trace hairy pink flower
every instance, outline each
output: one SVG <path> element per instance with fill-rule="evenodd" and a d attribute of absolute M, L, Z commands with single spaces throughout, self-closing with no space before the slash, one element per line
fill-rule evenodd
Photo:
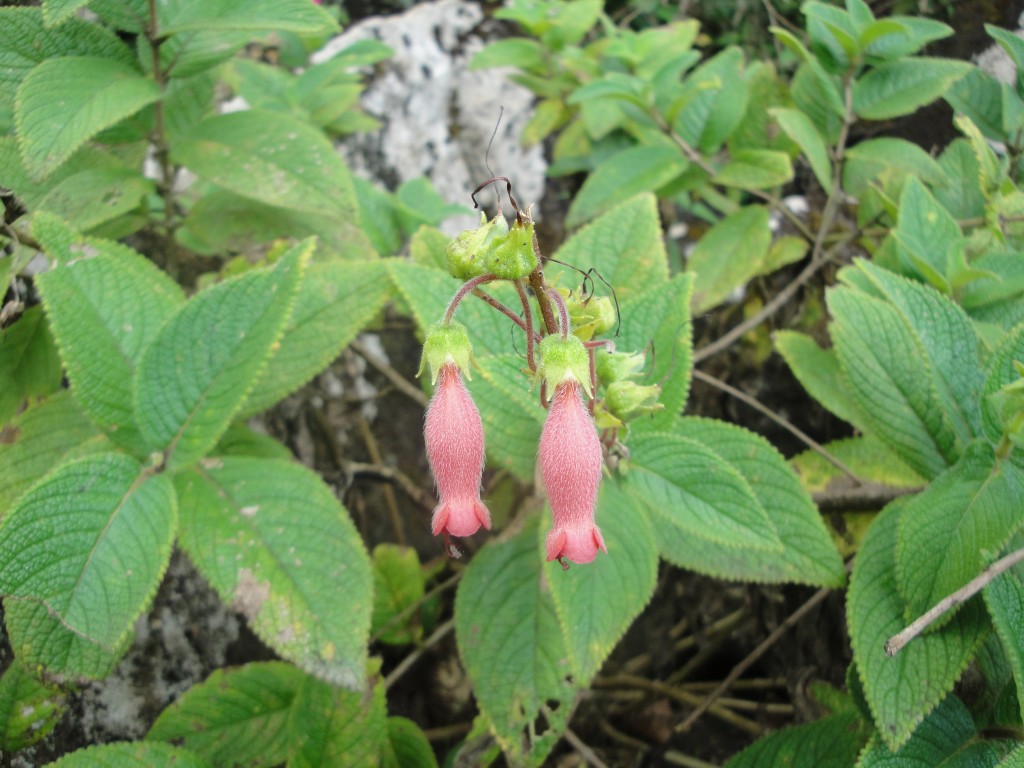
<path fill-rule="evenodd" d="M 462 380 L 458 366 L 454 363 L 448 362 L 441 366 L 435 391 L 426 412 L 424 433 L 427 455 L 441 500 L 433 512 L 432 531 L 435 535 L 443 533 L 455 536 L 469 536 L 477 532 L 481 525 L 486 529 L 491 529 L 490 513 L 479 497 L 484 460 L 484 435 L 480 415 Z"/>
<path fill-rule="evenodd" d="M 601 532 L 594 522 L 595 505 L 602 476 L 602 451 L 595 424 L 581 396 L 581 385 L 573 379 L 566 379 L 557 385 L 541 435 L 539 451 L 540 471 L 554 519 L 554 528 L 547 534 L 546 545 L 547 561 L 567 559 L 580 564 L 592 562 L 598 550 L 607 551 Z"/>

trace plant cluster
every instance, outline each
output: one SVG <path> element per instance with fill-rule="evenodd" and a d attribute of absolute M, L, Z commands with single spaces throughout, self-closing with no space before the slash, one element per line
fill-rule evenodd
<path fill-rule="evenodd" d="M 592 0 L 515 0 L 499 12 L 528 33 L 482 50 L 474 66 L 510 65 L 541 98 L 528 137 L 552 139 L 556 172 L 587 172 L 566 222 L 577 229 L 548 259 L 538 252 L 531 217 L 518 206 L 451 240 L 432 227 L 451 210 L 420 181 L 389 194 L 352 179 L 329 137 L 373 126 L 357 108 L 359 72 L 388 53 L 365 43 L 297 74 L 306 54 L 336 23 L 308 1 L 45 0 L 39 8 L 0 8 L 0 187 L 7 191 L 4 328 L 0 344 L 0 579 L 4 624 L 15 658 L 0 677 L 0 748 L 17 751 L 43 738 L 63 714 L 65 693 L 115 669 L 177 546 L 280 660 L 217 671 L 164 710 L 141 742 L 91 747 L 63 757 L 57 765 L 437 765 L 421 725 L 389 713 L 388 690 L 428 649 L 453 632 L 479 713 L 454 753 L 482 764 L 542 765 L 567 734 L 575 707 L 655 590 L 660 561 L 728 580 L 818 586 L 813 602 L 844 586 L 852 657 L 844 689 L 816 686 L 824 718 L 761 738 L 728 765 L 1024 765 L 1024 565 L 1024 384 L 1024 194 L 1018 185 L 1024 134 L 1024 75 L 1005 85 L 968 63 L 921 56 L 924 46 L 953 32 L 933 19 L 875 15 L 863 0 L 803 3 L 804 29 L 772 29 L 787 55 L 777 63 L 751 62 L 734 46 L 703 58 L 692 20 L 633 31 L 616 25 Z M 464 567 L 455 559 L 422 564 L 415 550 L 383 542 L 370 550 L 331 486 L 246 422 L 304 384 L 377 319 L 388 301 L 424 334 L 423 370 L 432 388 L 424 443 L 439 495 L 429 527 L 447 537 L 494 531 Z M 693 377 L 725 387 L 694 365 L 734 347 L 832 266 L 842 266 L 826 294 L 829 346 L 819 346 L 801 315 L 773 343 L 810 394 L 857 433 L 788 460 L 765 439 L 744 428 L 684 413 Z M 693 350 L 690 315 L 719 305 L 752 279 L 800 261 L 803 269 L 779 292 L 718 340 Z M 850 139 L 859 122 L 898 119 L 941 97 L 954 107 L 960 136 L 936 157 L 899 138 Z M 661 218 L 682 211 L 709 224 L 683 266 L 666 248 Z M 538 474 L 552 515 L 529 493 L 505 502 L 480 497 L 485 462 L 528 490 Z M 822 210 L 801 218 L 784 201 L 798 167 L 824 193 Z M 823 515 L 814 494 L 848 484 L 851 508 L 873 498 L 871 512 Z M 1024 73 L 1024 41 L 993 27 L 988 30 Z M 230 88 L 249 109 L 220 115 L 214 94 Z M 966 698 L 953 687 L 973 663 L 983 692 Z M 383 667 L 384 647 L 406 655 Z M 676 726 L 684 732 L 713 698 Z M 451 611 L 439 598 L 457 585 Z"/>

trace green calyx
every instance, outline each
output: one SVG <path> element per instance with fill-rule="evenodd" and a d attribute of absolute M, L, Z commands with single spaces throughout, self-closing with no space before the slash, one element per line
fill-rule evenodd
<path fill-rule="evenodd" d="M 481 213 L 481 226 L 476 229 L 462 231 L 446 248 L 446 261 L 449 274 L 456 278 L 466 280 L 485 274 L 492 274 L 501 279 L 511 280 L 526 277 L 537 267 L 538 261 L 533 248 L 534 226 L 532 222 L 522 226 L 517 220 L 510 230 L 504 217 L 499 214 L 489 221 Z"/>
<path fill-rule="evenodd" d="M 588 396 L 592 396 L 590 378 L 589 355 L 584 343 L 576 336 L 571 335 L 564 339 L 560 335 L 554 334 L 542 339 L 539 346 L 539 358 L 538 375 L 546 381 L 549 395 L 553 393 L 555 388 L 561 383 L 567 380 L 574 380 L 579 383 Z"/>
<path fill-rule="evenodd" d="M 436 383 L 440 370 L 445 364 L 452 363 L 470 379 L 469 366 L 472 353 L 472 346 L 465 326 L 454 321 L 447 325 L 442 322 L 435 323 L 428 332 L 424 345 L 417 378 L 429 367 L 432 384 Z"/>
<path fill-rule="evenodd" d="M 586 341 L 613 328 L 618 320 L 614 304 L 609 297 L 590 297 L 583 302 L 571 295 L 566 298 L 566 305 L 570 318 L 574 334 Z"/>
<path fill-rule="evenodd" d="M 642 372 L 645 362 L 645 355 L 641 353 L 632 353 L 610 352 L 602 350 L 598 354 L 596 362 L 598 376 L 602 382 L 607 384 L 635 377 Z"/>
<path fill-rule="evenodd" d="M 658 385 L 640 385 L 633 381 L 621 380 L 612 383 L 606 387 L 604 397 L 604 406 L 611 414 L 624 423 L 640 416 L 658 411 L 664 408 L 663 404 L 657 402 L 661 389 Z"/>

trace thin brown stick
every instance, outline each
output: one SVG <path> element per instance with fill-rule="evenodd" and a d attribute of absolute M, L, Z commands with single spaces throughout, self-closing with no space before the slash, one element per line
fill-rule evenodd
<path fill-rule="evenodd" d="M 428 650 L 442 639 L 454 629 L 454 619 L 450 619 L 438 627 L 424 642 L 401 661 L 384 680 L 385 690 L 390 689 L 422 656 Z"/>
<path fill-rule="evenodd" d="M 884 645 L 885 654 L 892 657 L 940 617 L 955 607 L 973 596 L 1001 574 L 1019 563 L 1024 562 L 1024 547 L 1007 555 L 984 569 L 979 575 L 964 586 L 941 600 L 903 630 L 887 640 Z"/>
<path fill-rule="evenodd" d="M 397 468 L 381 464 L 358 462 L 346 462 L 342 460 L 341 465 L 347 475 L 366 475 L 393 482 L 418 505 L 428 510 L 432 510 L 437 504 L 436 498 L 408 476 Z"/>
<path fill-rule="evenodd" d="M 406 379 L 387 362 L 372 352 L 357 339 L 350 343 L 349 347 L 362 357 L 400 391 L 422 407 L 426 407 L 428 399 L 422 391 Z"/>
<path fill-rule="evenodd" d="M 686 719 L 675 728 L 676 732 L 687 732 L 705 712 L 709 711 L 734 682 L 791 628 L 827 597 L 831 592 L 831 588 L 821 588 L 792 614 L 749 654 L 735 666 L 717 688 L 708 695 Z"/>
<path fill-rule="evenodd" d="M 370 639 L 371 643 L 379 639 L 383 633 L 421 608 L 425 603 L 458 583 L 465 571 L 458 571 L 446 580 L 437 585 L 427 592 L 419 599 L 394 615 L 389 620 L 379 627 L 377 631 Z"/>
<path fill-rule="evenodd" d="M 857 487 L 832 489 L 811 494 L 813 500 L 821 513 L 836 512 L 878 510 L 897 498 L 922 491 L 922 487 L 894 487 L 871 483 L 866 483 Z"/>
<path fill-rule="evenodd" d="M 786 419 L 780 416 L 756 399 L 736 388 L 710 375 L 695 369 L 693 373 L 693 378 L 715 387 L 757 410 L 788 431 L 832 464 L 860 486 L 863 481 L 843 462 L 833 455 L 816 441 Z"/>
<path fill-rule="evenodd" d="M 675 765 L 685 766 L 683 768 L 718 768 L 716 765 L 685 754 L 676 750 L 670 750 L 665 753 L 664 758 L 666 762 Z"/>
<path fill-rule="evenodd" d="M 406 542 L 404 529 L 398 507 L 394 489 L 391 484 L 381 486 L 383 492 L 391 526 L 397 543 L 404 546 Z M 376 439 L 365 418 L 357 410 L 357 423 L 360 434 L 372 462 L 376 465 L 383 465 L 383 459 Z"/>
<path fill-rule="evenodd" d="M 587 763 L 598 768 L 608 768 L 607 764 L 576 734 L 570 728 L 566 728 L 563 735 L 566 740 Z"/>

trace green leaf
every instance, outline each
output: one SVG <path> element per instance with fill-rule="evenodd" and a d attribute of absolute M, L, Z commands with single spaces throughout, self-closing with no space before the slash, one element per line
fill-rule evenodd
<path fill-rule="evenodd" d="M 469 63 L 469 69 L 474 70 L 497 67 L 517 67 L 523 70 L 543 70 L 545 63 L 545 52 L 542 46 L 538 41 L 525 38 L 509 38 L 492 43 L 476 53 Z"/>
<path fill-rule="evenodd" d="M 52 269 L 37 276 L 37 284 L 77 401 L 93 422 L 119 445 L 145 455 L 132 407 L 132 381 L 143 355 L 164 324 L 183 303 L 182 290 L 164 273 L 136 252 L 113 242 L 79 236 L 58 220 L 37 214 L 34 231 L 56 263 Z"/>
<path fill-rule="evenodd" d="M 715 544 L 747 553 L 760 550 L 778 554 L 784 549 L 774 525 L 746 480 L 734 466 L 695 439 L 672 433 L 645 433 L 632 436 L 629 442 L 630 456 L 626 487 L 650 512 L 659 523 L 656 527 L 662 532 L 658 540 L 664 555 L 666 545 L 676 537 L 693 537 L 705 544 Z"/>
<path fill-rule="evenodd" d="M 647 376 L 647 381 L 660 383 L 661 391 L 658 401 L 665 409 L 630 424 L 630 428 L 639 431 L 664 429 L 674 423 L 677 415 L 682 412 L 688 397 L 692 365 L 692 327 L 690 313 L 690 304 L 693 286 L 693 274 L 685 273 L 666 281 L 659 281 L 648 290 L 621 303 L 620 314 L 628 320 L 623 324 L 616 344 L 622 350 L 642 350 L 653 344 L 652 366 Z"/>
<path fill-rule="evenodd" d="M 307 678 L 296 695 L 288 723 L 291 742 L 288 768 L 316 768 L 333 765 L 372 768 L 381 765 L 381 753 L 387 742 L 387 708 L 383 683 L 379 681 L 367 691 L 357 691 L 335 688 L 315 678 Z"/>
<path fill-rule="evenodd" d="M 324 35 L 337 29 L 337 24 L 328 13 L 317 5 L 299 0 L 250 0 L 241 6 L 232 0 L 177 0 L 161 6 L 160 31 L 162 35 L 172 35 L 188 31 L 212 31 L 243 30 L 251 32 L 290 32 L 301 35 Z"/>
<path fill-rule="evenodd" d="M 42 309 L 38 307 L 30 307 L 10 327 L 0 330 L 0 424 L 7 422 L 27 400 L 46 395 L 58 389 L 61 385 L 62 369 L 54 340 L 47 325 Z"/>
<path fill-rule="evenodd" d="M 897 242 L 910 258 L 911 266 L 920 269 L 926 266 L 923 272 L 926 280 L 932 272 L 941 277 L 941 284 L 933 286 L 948 293 L 958 258 L 963 259 L 964 238 L 956 221 L 948 211 L 938 203 L 918 179 L 909 177 L 900 195 L 898 225 L 894 233 Z"/>
<path fill-rule="evenodd" d="M 953 109 L 969 118 L 981 131 L 986 137 L 995 141 L 1004 140 L 1008 138 L 1003 126 L 1004 120 L 1004 88 L 1010 88 L 987 72 L 979 68 L 973 68 L 969 73 L 951 86 L 943 96 Z"/>
<path fill-rule="evenodd" d="M 588 687 L 608 656 L 653 595 L 657 576 L 658 548 L 647 517 L 614 480 L 605 480 L 600 492 L 596 522 L 599 526 L 608 549 L 607 557 L 599 556 L 595 562 L 584 566 L 575 566 L 564 572 L 547 575 L 571 665 L 574 684 L 582 688 Z M 542 538 L 548 526 L 541 529 Z"/>
<path fill-rule="evenodd" d="M 859 260 L 854 264 L 871 282 L 873 286 L 897 308 L 923 346 L 927 354 L 942 409 L 958 438 L 964 444 L 982 433 L 979 401 L 983 380 L 979 343 L 972 324 L 965 312 L 950 299 L 929 287 L 893 274 L 865 260 Z"/>
<path fill-rule="evenodd" d="M 638 145 L 619 152 L 600 164 L 587 178 L 570 205 L 565 224 L 567 228 L 574 228 L 636 195 L 657 190 L 672 181 L 686 170 L 688 162 L 676 148 L 666 146 Z"/>
<path fill-rule="evenodd" d="M 788 154 L 776 150 L 746 149 L 733 152 L 728 163 L 715 174 L 712 182 L 725 186 L 749 190 L 767 189 L 787 184 L 793 177 L 793 168 Z"/>
<path fill-rule="evenodd" d="M 422 636 L 422 628 L 419 623 L 419 614 L 413 609 L 424 597 L 424 576 L 416 550 L 408 547 L 384 543 L 376 546 L 372 554 L 374 585 L 374 604 L 370 633 L 384 643 L 401 645 L 418 641 Z"/>
<path fill-rule="evenodd" d="M 289 448 L 272 437 L 266 434 L 256 432 L 241 422 L 235 422 L 228 429 L 210 454 L 214 456 L 246 456 L 270 459 L 291 460 L 294 456 Z"/>
<path fill-rule="evenodd" d="M 161 92 L 156 83 L 130 67 L 111 59 L 88 56 L 66 56 L 47 60 L 36 66 L 20 84 L 15 105 L 15 118 L 22 158 L 31 177 L 43 180 L 70 157 L 75 150 L 102 130 L 134 114 L 147 105 L 159 99 Z"/>
<path fill-rule="evenodd" d="M 272 351 L 266 367 L 240 410 L 242 416 L 260 412 L 288 395 L 321 371 L 354 339 L 356 335 L 380 310 L 391 292 L 385 263 L 380 262 L 329 262 L 310 265 L 302 276 L 291 317 L 278 346 Z"/>
<path fill-rule="evenodd" d="M 65 712 L 65 695 L 57 686 L 42 682 L 18 660 L 14 660 L 0 678 L 0 748 L 15 752 L 37 742 L 51 732 Z"/>
<path fill-rule="evenodd" d="M 688 260 L 687 268 L 696 275 L 693 312 L 702 312 L 721 303 L 735 289 L 742 286 L 751 278 L 760 273 L 767 256 L 771 240 L 768 209 L 762 206 L 748 205 L 719 221 L 701 237 Z"/>
<path fill-rule="evenodd" d="M 109 651 L 131 634 L 133 624 L 154 595 L 169 559 L 177 522 L 177 509 L 173 487 L 166 476 L 147 473 L 138 462 L 121 454 L 107 453 L 64 464 L 24 495 L 5 518 L 0 529 L 0 589 L 8 602 L 30 601 L 42 605 L 67 630 Z M 64 669 L 70 675 L 78 670 Z"/>
<path fill-rule="evenodd" d="M 1018 325 L 1009 333 L 988 360 L 986 377 L 982 392 L 981 407 L 985 431 L 990 440 L 997 443 L 1002 437 L 1004 427 L 997 400 L 991 396 L 1007 385 L 1019 380 L 1020 376 L 1014 363 L 1018 361 L 1024 361 L 1024 325 Z"/>
<path fill-rule="evenodd" d="M 698 443 L 742 477 L 756 494 L 783 546 L 782 552 L 738 548 L 730 542 L 721 543 L 690 537 L 679 528 L 658 527 L 657 535 L 664 557 L 679 565 L 722 578 L 774 583 L 800 583 L 818 586 L 841 586 L 845 581 L 845 568 L 816 508 L 797 476 L 774 447 L 761 437 L 745 429 L 716 420 L 691 418 L 677 420 L 672 435 Z"/>
<path fill-rule="evenodd" d="M 744 78 L 744 54 L 739 48 L 729 47 L 700 66 L 685 79 L 681 96 L 666 115 L 676 131 L 692 147 L 707 155 L 713 154 L 729 137 L 739 125 L 746 111 L 750 91 Z"/>
<path fill-rule="evenodd" d="M 924 478 L 937 477 L 956 457 L 956 437 L 943 411 L 926 351 L 914 332 L 907 326 L 898 309 L 878 299 L 840 287 L 829 291 L 828 304 L 834 319 L 831 329 L 834 345 L 847 383 L 859 410 L 858 422 L 868 428 Z"/>
<path fill-rule="evenodd" d="M 90 0 L 43 0 L 42 6 L 43 16 L 47 26 L 57 26 L 73 15 L 81 8 L 87 5 Z"/>
<path fill-rule="evenodd" d="M 382 755 L 382 768 L 437 768 L 438 764 L 432 748 L 424 733 L 416 723 L 404 717 L 388 717 L 387 722 L 388 740 Z"/>
<path fill-rule="evenodd" d="M 797 379 L 814 399 L 836 416 L 852 424 L 856 424 L 858 417 L 857 407 L 854 403 L 842 377 L 839 361 L 834 349 L 822 349 L 809 335 L 789 330 L 781 330 L 774 335 L 775 348 L 784 359 Z"/>
<path fill-rule="evenodd" d="M 155 188 L 154 182 L 132 169 L 97 169 L 71 175 L 52 187 L 39 204 L 37 209 L 48 211 L 66 220 L 77 228 L 85 230 L 90 229 L 130 212 L 138 207 L 142 198 L 154 192 Z"/>
<path fill-rule="evenodd" d="M 867 56 L 883 59 L 895 59 L 916 53 L 928 43 L 954 35 L 954 29 L 948 25 L 932 19 L 894 15 L 875 23 L 862 34 L 861 43 Z"/>
<path fill-rule="evenodd" d="M 966 76 L 974 66 L 966 62 L 937 58 L 918 57 L 887 62 L 873 69 L 853 84 L 853 111 L 859 117 L 870 120 L 884 120 L 909 114 L 940 97 L 960 78 Z"/>
<path fill-rule="evenodd" d="M 93 56 L 116 61 L 127 66 L 132 66 L 135 59 L 134 52 L 111 31 L 94 23 L 75 18 L 68 19 L 58 27 L 47 26 L 44 22 L 44 14 L 41 8 L 1 7 L 0 12 L 0 103 L 13 102 L 15 88 L 35 66 L 45 61 L 65 56 Z"/>
<path fill-rule="evenodd" d="M 916 768 L 920 766 L 942 766 L 946 768 L 994 768 L 1007 750 L 1006 746 L 996 741 L 982 741 L 967 707 L 955 696 L 949 695 L 921 723 L 907 742 L 897 751 L 891 750 L 883 741 L 876 737 L 868 745 L 857 764 L 858 768 Z"/>
<path fill-rule="evenodd" d="M 279 654 L 315 676 L 338 685 L 361 690 L 366 670 L 366 646 L 372 608 L 372 577 L 369 559 L 359 534 L 332 491 L 312 472 L 297 464 L 259 458 L 225 457 L 209 460 L 175 478 L 182 512 L 180 544 L 225 602 L 244 614 L 256 634 Z"/>
<path fill-rule="evenodd" d="M 824 445 L 831 455 L 840 460 L 861 479 L 898 488 L 915 489 L 923 485 L 923 480 L 876 438 L 866 435 L 832 441 Z M 799 476 L 804 487 L 811 492 L 826 491 L 832 481 L 845 476 L 841 471 L 812 448 L 792 458 L 790 463 Z"/>
<path fill-rule="evenodd" d="M 883 649 L 885 641 L 903 628 L 906 622 L 905 605 L 898 591 L 896 576 L 896 539 L 903 503 L 895 502 L 886 507 L 873 522 L 856 558 L 847 597 L 847 617 L 855 663 L 879 734 L 890 749 L 897 750 L 908 740 L 918 724 L 948 693 L 977 650 L 987 631 L 979 601 L 968 602 L 949 624 L 937 631 L 926 633 L 914 639 L 894 657 L 888 657 Z"/>
<path fill-rule="evenodd" d="M 135 742 L 125 742 L 90 747 L 73 752 L 50 764 L 47 768 L 212 768 L 211 764 L 191 752 L 167 744 Z"/>
<path fill-rule="evenodd" d="M 956 219 L 964 219 L 982 216 L 984 212 L 985 198 L 980 185 L 981 172 L 979 162 L 969 141 L 959 137 L 949 144 L 939 157 L 939 167 L 948 179 L 957 180 L 953 183 L 935 187 L 932 191 L 938 202 Z"/>
<path fill-rule="evenodd" d="M 897 574 L 902 594 L 908 605 L 907 618 L 915 618 L 978 575 L 989 561 L 1005 544 L 1022 521 L 1021 509 L 1024 504 L 1024 476 L 1008 461 L 997 462 L 990 444 L 980 441 L 969 446 L 957 463 L 906 504 L 902 516 L 896 550 Z"/>
<path fill-rule="evenodd" d="M 585 270 L 594 268 L 614 287 L 620 301 L 626 301 L 669 278 L 667 262 L 656 199 L 651 193 L 636 196 L 613 208 L 587 226 L 579 230 L 555 252 L 554 258 Z M 575 273 L 570 280 L 564 268 L 551 264 L 546 267 L 545 276 L 562 276 L 563 286 L 572 284 L 579 279 Z"/>
<path fill-rule="evenodd" d="M 134 384 L 135 413 L 141 432 L 152 450 L 167 451 L 169 466 L 181 468 L 190 465 L 212 448 L 230 423 L 284 332 L 313 243 L 307 242 L 290 248 L 273 269 L 252 271 L 209 288 L 193 298 L 165 323 L 142 357 Z"/>
<path fill-rule="evenodd" d="M 838 79 L 826 72 L 817 59 L 812 57 L 801 64 L 794 75 L 790 86 L 790 90 L 795 106 L 808 115 L 827 143 L 836 141 L 840 134 L 845 107 Z"/>
<path fill-rule="evenodd" d="M 832 189 L 832 166 L 827 147 L 824 139 L 812 120 L 801 110 L 789 108 L 775 108 L 768 111 L 782 129 L 800 148 L 806 157 L 821 187 L 826 191 Z"/>
<path fill-rule="evenodd" d="M 493 539 L 475 554 L 464 574 L 455 600 L 455 625 L 459 651 L 473 687 L 480 710 L 489 720 L 495 737 L 513 764 L 540 764 L 559 739 L 567 723 L 574 694 L 568 657 L 550 592 L 545 580 L 561 575 L 554 564 L 543 569 L 535 517 L 531 517 L 519 534 L 507 540 Z M 539 737 L 532 724 L 539 719 L 546 729 Z"/>
<path fill-rule="evenodd" d="M 273 766 L 282 763 L 289 755 L 287 724 L 294 699 L 307 678 L 300 670 L 285 662 L 262 662 L 229 669 L 217 669 L 204 681 L 193 686 L 159 715 L 145 738 L 151 742 L 167 742 L 182 746 L 218 766 Z"/>
<path fill-rule="evenodd" d="M 724 768 L 760 768 L 764 766 L 787 766 L 791 768 L 847 768 L 855 763 L 866 736 L 855 713 L 844 713 L 830 716 L 817 721 L 784 729 L 761 738 L 727 762 Z"/>
<path fill-rule="evenodd" d="M 354 212 L 355 200 L 350 173 L 332 145 L 322 133 L 305 122 L 279 112 L 248 110 L 208 117 L 196 126 L 189 137 L 176 143 L 172 149 L 172 160 L 186 166 L 202 178 L 242 196 L 285 209 L 336 217 Z"/>
<path fill-rule="evenodd" d="M 1024 717 L 1024 644 L 1020 629 L 1024 618 L 1024 566 L 1017 565 L 993 580 L 983 591 L 984 600 L 996 631 L 1012 667 L 1016 688 L 1018 709 L 1016 718 Z M 1014 546 L 1022 544 L 1021 536 L 1017 535 Z"/>
<path fill-rule="evenodd" d="M 889 137 L 880 137 L 862 142 L 849 149 L 842 183 L 855 194 L 863 194 L 871 181 L 885 174 L 891 175 L 898 172 L 904 175 L 917 177 L 924 182 L 944 188 L 952 182 L 939 163 L 920 147 L 904 139 Z"/>
<path fill-rule="evenodd" d="M 110 444 L 92 424 L 78 406 L 68 391 L 61 391 L 23 411 L 9 423 L 0 442 L 0 519 L 27 489 L 52 469 L 60 465 L 66 457 L 73 454 L 79 456 L 110 449 Z"/>
<path fill-rule="evenodd" d="M 525 359 L 520 354 L 504 354 L 477 358 L 478 373 L 467 385 L 480 412 L 484 427 L 490 463 L 507 469 L 524 482 L 532 482 L 535 470 L 537 449 L 542 425 L 547 413 L 541 405 L 537 391 L 523 374 Z"/>

